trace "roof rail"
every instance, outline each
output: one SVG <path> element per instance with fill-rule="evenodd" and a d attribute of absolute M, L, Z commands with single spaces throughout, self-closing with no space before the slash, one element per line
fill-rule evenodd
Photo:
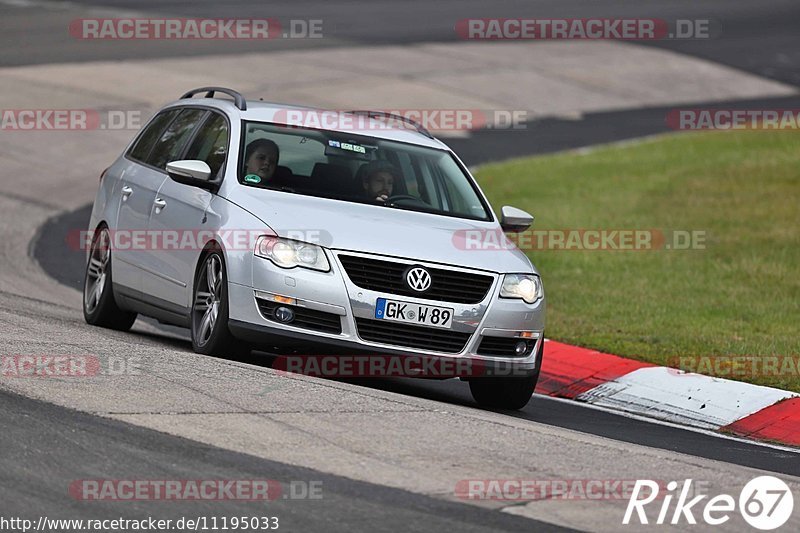
<path fill-rule="evenodd" d="M 228 95 L 232 97 L 237 108 L 242 111 L 246 111 L 247 107 L 245 98 L 238 92 L 231 89 L 220 87 L 204 87 L 191 90 L 182 95 L 180 99 L 192 98 L 195 95 L 204 92 L 206 93 L 205 98 L 213 98 L 215 93 L 218 92 Z"/>
<path fill-rule="evenodd" d="M 371 118 L 376 117 L 392 118 L 411 125 L 420 133 L 431 139 L 436 139 L 427 129 L 417 122 L 410 118 L 382 111 L 362 110 L 352 110 L 347 112 L 353 114 L 365 115 Z"/>

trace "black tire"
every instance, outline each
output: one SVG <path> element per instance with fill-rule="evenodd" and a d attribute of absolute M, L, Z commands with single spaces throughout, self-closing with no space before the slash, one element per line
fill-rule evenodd
<path fill-rule="evenodd" d="M 112 287 L 112 254 L 110 236 L 107 228 L 103 226 L 96 231 L 92 241 L 84 279 L 83 300 L 83 312 L 85 320 L 88 324 L 126 332 L 131 328 L 137 317 L 136 313 L 123 310 L 118 306 L 114 298 Z"/>
<path fill-rule="evenodd" d="M 234 337 L 228 328 L 229 314 L 229 302 L 227 288 L 227 277 L 224 259 L 219 249 L 214 248 L 205 253 L 199 262 L 194 282 L 191 316 L 191 336 L 193 349 L 196 353 L 226 357 L 239 357 L 250 353 L 250 346 Z M 214 280 L 209 284 L 210 268 L 214 268 Z M 203 321 L 208 320 L 210 325 Z"/>
<path fill-rule="evenodd" d="M 526 406 L 532 396 L 539 377 L 543 353 L 543 340 L 538 351 L 536 366 L 534 371 L 531 375 L 522 377 L 494 377 L 474 378 L 469 381 L 470 389 L 473 398 L 481 407 L 497 409 L 519 410 Z"/>

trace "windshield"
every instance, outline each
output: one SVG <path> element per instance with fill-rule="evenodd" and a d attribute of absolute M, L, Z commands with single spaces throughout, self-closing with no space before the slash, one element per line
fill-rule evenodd
<path fill-rule="evenodd" d="M 298 194 L 322 197 L 351 202 L 482 220 L 491 220 L 491 215 L 471 179 L 448 151 L 387 140 L 330 131 L 290 127 L 257 122 L 245 122 L 239 168 L 239 182 L 250 187 L 276 189 Z"/>

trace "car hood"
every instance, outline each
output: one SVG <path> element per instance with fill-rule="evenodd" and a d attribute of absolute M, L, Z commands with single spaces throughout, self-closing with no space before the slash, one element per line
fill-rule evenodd
<path fill-rule="evenodd" d="M 502 234 L 497 222 L 483 222 L 366 204 L 362 204 L 301 195 L 285 192 L 251 188 L 239 188 L 227 199 L 255 215 L 281 237 L 317 243 L 332 249 L 358 251 L 486 270 L 493 272 L 536 272 L 525 254 L 513 246 L 500 249 L 467 249 L 464 238 L 468 230 L 473 235 L 486 236 L 495 243 Z"/>

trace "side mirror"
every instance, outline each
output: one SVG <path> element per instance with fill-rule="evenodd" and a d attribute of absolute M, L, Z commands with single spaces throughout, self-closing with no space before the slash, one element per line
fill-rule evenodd
<path fill-rule="evenodd" d="M 501 227 L 505 232 L 518 233 L 526 230 L 534 223 L 534 217 L 528 213 L 520 209 L 510 206 L 503 206 L 501 212 Z"/>
<path fill-rule="evenodd" d="M 201 160 L 179 160 L 177 161 L 169 162 L 166 167 L 167 172 L 170 178 L 179 183 L 199 187 L 205 189 L 211 189 L 216 185 L 210 181 L 211 174 L 211 170 L 208 164 Z"/>

